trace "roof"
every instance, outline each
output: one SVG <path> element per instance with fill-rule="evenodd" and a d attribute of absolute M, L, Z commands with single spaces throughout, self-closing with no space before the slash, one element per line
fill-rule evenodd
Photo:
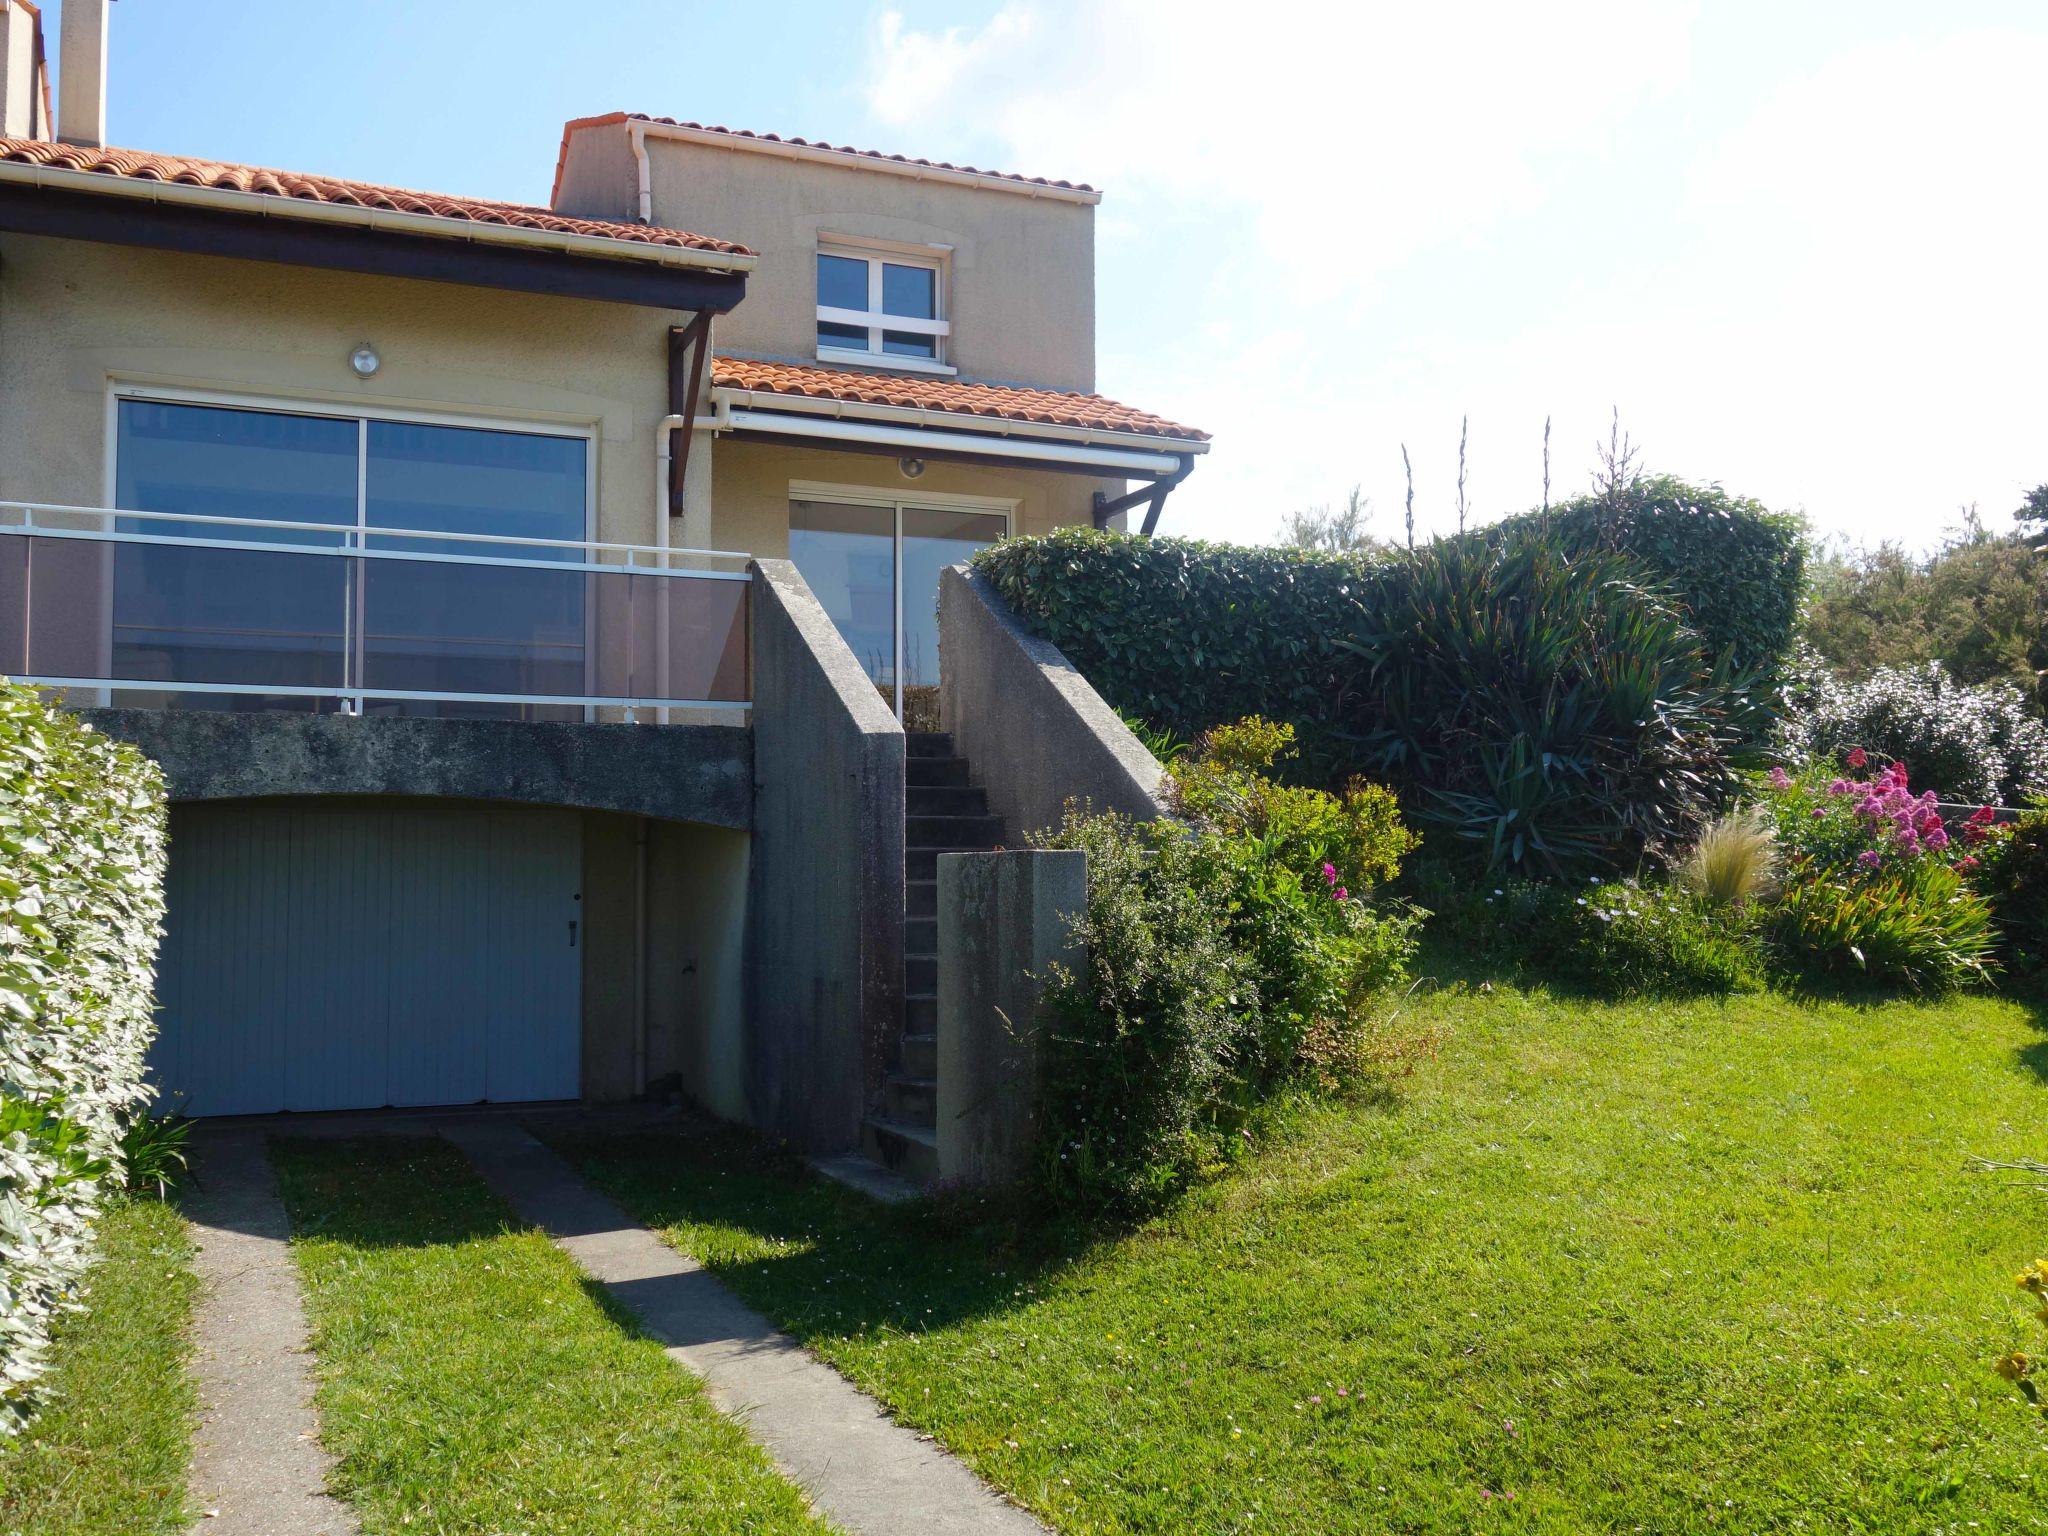
<path fill-rule="evenodd" d="M 408 190 L 308 174 L 126 149 L 89 147 L 39 140 L 0 138 L 0 169 L 9 163 L 120 180 L 199 188 L 339 207 L 353 207 L 475 225 L 511 228 L 647 247 L 749 257 L 755 254 L 745 245 L 663 227 L 573 218 L 532 206 Z"/>
<path fill-rule="evenodd" d="M 720 356 L 713 358 L 711 382 L 717 388 L 973 418 L 1206 443 L 1210 434 L 1093 394 L 867 373 L 799 364 Z"/>
<path fill-rule="evenodd" d="M 1092 203 L 1099 202 L 1102 192 L 1086 183 L 1021 174 L 834 144 L 823 141 L 639 113 L 617 112 L 573 120 L 565 125 L 554 187 L 558 196 L 570 135 L 579 129 L 633 122 L 671 131 L 675 136 L 725 141 L 730 147 L 762 150 L 815 159 L 847 158 L 864 162 L 869 168 L 909 175 L 972 182 L 997 189 Z"/>

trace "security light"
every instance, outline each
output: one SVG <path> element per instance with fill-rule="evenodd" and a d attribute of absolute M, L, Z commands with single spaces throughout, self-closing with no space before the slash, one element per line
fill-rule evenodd
<path fill-rule="evenodd" d="M 374 347 L 364 343 L 353 350 L 349 357 L 349 365 L 354 373 L 361 378 L 368 379 L 377 373 L 381 365 L 381 359 Z"/>

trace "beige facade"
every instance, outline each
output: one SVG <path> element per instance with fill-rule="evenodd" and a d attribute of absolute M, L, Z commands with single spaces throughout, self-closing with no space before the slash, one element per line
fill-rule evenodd
<path fill-rule="evenodd" d="M 689 313 L 5 233 L 0 247 L 0 498 L 96 507 L 110 504 L 109 398 L 118 386 L 287 405 L 416 411 L 502 426 L 539 425 L 588 431 L 594 443 L 595 536 L 607 542 L 655 543 L 655 427 L 667 408 L 667 336 Z M 383 366 L 367 381 L 350 371 L 348 355 L 365 341 L 377 349 Z"/>
<path fill-rule="evenodd" d="M 736 137 L 721 145 L 680 140 L 654 125 L 644 128 L 653 222 L 740 241 L 760 253 L 745 302 L 717 325 L 718 347 L 735 354 L 786 359 L 816 358 L 816 254 L 833 236 L 939 250 L 943 255 L 949 361 L 965 380 L 1088 392 L 1094 390 L 1094 206 L 1031 192 L 912 177 L 851 154 L 831 163 L 763 151 Z M 558 211 L 585 217 L 632 219 L 639 215 L 638 174 L 627 122 L 582 127 L 570 136 L 555 204 Z"/>

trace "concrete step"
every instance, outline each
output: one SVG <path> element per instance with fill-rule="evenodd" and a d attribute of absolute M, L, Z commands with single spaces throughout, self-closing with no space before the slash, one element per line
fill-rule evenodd
<path fill-rule="evenodd" d="M 958 849 L 963 848 L 989 849 L 1000 845 L 1005 837 L 1002 817 L 991 815 L 912 815 L 906 816 L 906 846 L 911 849 L 928 848 Z"/>
<path fill-rule="evenodd" d="M 936 994 L 906 995 L 905 1004 L 905 1034 L 933 1034 L 936 1027 Z"/>
<path fill-rule="evenodd" d="M 964 786 L 970 783 L 967 760 L 959 757 L 923 757 L 911 756 L 906 759 L 907 785 L 912 788 L 931 787 Z"/>
<path fill-rule="evenodd" d="M 905 926 L 905 943 L 906 955 L 936 955 L 937 949 L 936 918 L 907 918 Z"/>
<path fill-rule="evenodd" d="M 911 877 L 906 886 L 906 913 L 910 919 L 925 919 L 936 918 L 936 883 L 934 878 L 928 875 L 923 878 Z"/>
<path fill-rule="evenodd" d="M 936 1077 L 893 1074 L 885 1080 L 883 1100 L 885 1114 L 893 1122 L 923 1127 L 934 1127 L 936 1123 Z"/>
<path fill-rule="evenodd" d="M 906 791 L 906 807 L 909 817 L 944 816 L 980 817 L 989 815 L 985 791 L 969 785 L 935 786 L 913 786 Z"/>
<path fill-rule="evenodd" d="M 911 882 L 936 882 L 936 857 L 942 853 L 989 852 L 989 844 L 962 846 L 937 846 L 911 847 L 906 849 L 906 881 Z"/>
<path fill-rule="evenodd" d="M 938 1181 L 936 1130 L 881 1118 L 870 1118 L 864 1122 L 862 1132 L 863 1151 L 883 1166 L 916 1184 L 927 1185 Z"/>
<path fill-rule="evenodd" d="M 906 1077 L 936 1078 L 936 1035 L 927 1033 L 907 1033 L 900 1038 L 900 1055 L 901 1071 Z"/>
<path fill-rule="evenodd" d="M 937 956 L 928 955 L 905 955 L 905 984 L 906 996 L 917 995 L 936 995 L 937 973 Z"/>
<path fill-rule="evenodd" d="M 948 733 L 907 732 L 905 738 L 907 758 L 949 758 L 954 756 L 953 737 Z"/>

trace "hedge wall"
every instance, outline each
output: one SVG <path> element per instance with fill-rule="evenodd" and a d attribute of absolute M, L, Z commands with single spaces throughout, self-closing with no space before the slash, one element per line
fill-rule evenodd
<path fill-rule="evenodd" d="M 46 1368 L 51 1321 L 68 1304 L 90 1257 L 92 1226 L 102 1196 L 119 1177 L 119 1143 L 124 1124 L 145 1103 L 144 1056 L 153 1030 L 152 981 L 162 913 L 167 830 L 163 785 L 157 767 L 132 749 L 110 741 L 20 686 L 0 682 L 0 1435 L 16 1432 L 33 1413 L 35 1384 Z"/>
<path fill-rule="evenodd" d="M 1758 734 L 1761 692 L 1709 651 L 1681 605 L 1643 578 L 1642 563 L 1617 551 L 1538 536 L 1448 540 L 1387 558 L 1335 557 L 1063 529 L 1043 538 L 1009 540 L 977 554 L 975 563 L 1017 613 L 1064 652 L 1112 704 L 1183 737 L 1254 713 L 1294 725 L 1300 749 L 1295 776 L 1332 787 L 1355 775 L 1393 785 L 1433 852 L 1545 877 L 1623 870 L 1690 835 L 1727 787 L 1730 752 Z"/>
<path fill-rule="evenodd" d="M 1611 548 L 1635 560 L 1649 578 L 1681 603 L 1711 653 L 1731 652 L 1738 668 L 1773 671 L 1790 655 L 1804 584 L 1805 541 L 1802 521 L 1793 514 L 1771 512 L 1755 500 L 1732 495 L 1718 486 L 1697 486 L 1668 475 L 1642 479 L 1611 497 L 1587 495 L 1553 506 L 1547 514 L 1533 512 L 1506 519 L 1481 531 L 1489 539 L 1544 529 L 1566 549 Z"/>

